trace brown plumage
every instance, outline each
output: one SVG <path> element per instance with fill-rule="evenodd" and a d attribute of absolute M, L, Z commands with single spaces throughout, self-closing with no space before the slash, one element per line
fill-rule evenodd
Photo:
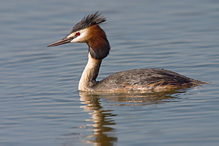
<path fill-rule="evenodd" d="M 88 32 L 89 36 L 87 37 L 89 38 L 86 43 L 87 43 L 89 47 L 89 51 L 92 57 L 96 59 L 102 59 L 106 57 L 109 53 L 110 49 L 110 45 L 107 39 L 105 32 L 97 25 L 92 25 L 94 26 L 89 27 Z"/>

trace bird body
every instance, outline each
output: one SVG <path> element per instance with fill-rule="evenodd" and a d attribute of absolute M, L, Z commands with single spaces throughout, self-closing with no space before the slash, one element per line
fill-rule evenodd
<path fill-rule="evenodd" d="M 203 83 L 203 82 L 186 77 L 171 71 L 157 68 L 147 68 L 145 69 L 135 69 L 118 72 L 111 75 L 101 81 L 95 86 L 95 90 L 98 91 L 104 91 L 104 89 L 110 89 L 107 91 L 120 92 L 127 92 L 131 91 L 144 92 L 160 92 L 173 90 L 183 88 L 187 88 L 195 85 L 199 85 Z"/>
<path fill-rule="evenodd" d="M 159 92 L 173 90 L 182 88 L 186 88 L 206 83 L 201 81 L 200 81 L 189 78 L 174 72 L 162 69 L 151 68 L 147 69 L 136 69 L 118 72 L 111 75 L 104 79 L 100 81 L 95 81 L 98 75 L 102 60 L 109 54 L 110 49 L 110 45 L 107 39 L 107 37 L 103 29 L 100 28 L 99 24 L 107 20 L 97 12 L 83 18 L 80 22 L 75 25 L 70 33 L 64 38 L 49 45 L 49 47 L 53 46 L 57 46 L 63 44 L 72 42 L 75 43 L 86 43 L 89 48 L 88 57 L 88 61 L 86 66 L 82 74 L 78 87 L 78 91 L 101 92 L 128 92 L 132 91 L 141 92 Z"/>

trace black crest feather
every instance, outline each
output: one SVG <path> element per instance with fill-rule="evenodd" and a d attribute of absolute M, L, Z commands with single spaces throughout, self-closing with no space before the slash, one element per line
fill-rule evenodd
<path fill-rule="evenodd" d="M 86 16 L 79 22 L 74 26 L 71 32 L 75 32 L 82 29 L 86 28 L 93 25 L 99 24 L 106 21 L 106 18 L 102 16 L 101 15 L 98 11 L 93 14 L 88 15 Z"/>

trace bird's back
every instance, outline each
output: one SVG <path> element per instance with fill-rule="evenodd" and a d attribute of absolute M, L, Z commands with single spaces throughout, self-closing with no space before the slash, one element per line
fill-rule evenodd
<path fill-rule="evenodd" d="M 155 92 L 159 92 L 173 90 L 175 89 L 186 88 L 199 85 L 205 83 L 200 81 L 189 78 L 174 72 L 168 70 L 160 69 L 151 68 L 147 69 L 136 69 L 118 72 L 111 75 L 99 82 L 94 88 L 95 91 L 103 91 L 118 92 L 135 91 L 148 92 L 150 91 Z"/>

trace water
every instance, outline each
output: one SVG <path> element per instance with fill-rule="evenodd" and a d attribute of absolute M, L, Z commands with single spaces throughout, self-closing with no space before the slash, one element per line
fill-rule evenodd
<path fill-rule="evenodd" d="M 50 0 L 39 1 L 35 0 L 29 1 L 25 0 L 15 1 L 1 1 L 0 10 L 0 52 L 0 145 L 7 146 L 49 145 L 58 146 L 87 145 L 196 145 L 219 145 L 219 81 L 218 77 L 219 67 L 219 18 L 219 1 L 196 0 L 174 1 L 119 1 L 112 0 L 108 2 L 95 0 L 91 2 L 67 0 L 66 1 Z M 111 53 L 103 62 L 99 76 L 100 80 L 113 72 L 135 68 L 157 67 L 171 70 L 193 78 L 213 83 L 165 94 L 144 95 L 140 94 L 136 95 L 115 94 L 111 95 L 99 95 L 93 96 L 77 92 L 77 86 L 79 79 L 87 60 L 87 46 L 83 44 L 70 44 L 47 49 L 47 45 L 65 36 L 71 29 L 85 15 L 98 10 L 109 20 L 102 26 L 107 34 L 112 47 Z"/>

